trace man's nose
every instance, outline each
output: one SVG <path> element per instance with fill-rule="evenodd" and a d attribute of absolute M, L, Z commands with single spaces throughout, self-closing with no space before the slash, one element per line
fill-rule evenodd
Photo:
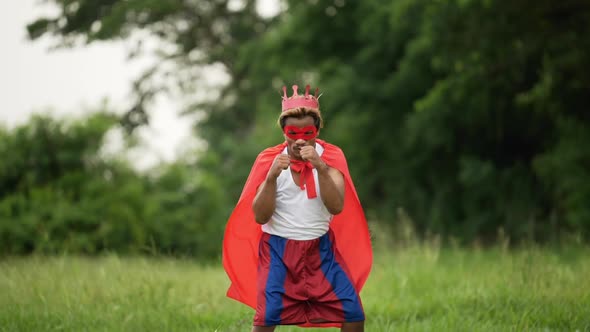
<path fill-rule="evenodd" d="M 302 145 L 306 144 L 307 141 L 301 138 L 298 139 L 294 142 L 298 145 Z"/>

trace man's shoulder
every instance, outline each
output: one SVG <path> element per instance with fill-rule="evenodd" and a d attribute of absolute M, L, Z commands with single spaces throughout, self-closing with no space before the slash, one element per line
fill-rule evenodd
<path fill-rule="evenodd" d="M 317 141 L 324 149 L 324 151 L 328 150 L 328 152 L 336 153 L 338 154 L 342 154 L 343 156 L 343 152 L 342 149 L 338 146 L 334 144 L 321 140 L 318 139 Z"/>
<path fill-rule="evenodd" d="M 259 157 L 262 156 L 271 155 L 275 155 L 281 153 L 285 147 L 285 143 L 283 143 L 270 147 L 268 147 L 263 150 L 259 153 Z"/>
<path fill-rule="evenodd" d="M 276 155 L 280 154 L 284 149 L 286 143 L 282 143 L 275 146 L 269 147 L 266 148 L 259 153 L 256 159 L 256 163 L 272 161 Z"/>

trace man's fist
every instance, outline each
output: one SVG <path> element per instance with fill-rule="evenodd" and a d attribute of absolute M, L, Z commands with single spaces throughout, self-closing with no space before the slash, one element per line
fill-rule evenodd
<path fill-rule="evenodd" d="M 321 159 L 316 150 L 314 146 L 305 146 L 301 148 L 300 153 L 301 156 L 304 161 L 309 161 L 316 169 L 320 169 L 326 166 L 325 165 L 325 164 Z"/>
<path fill-rule="evenodd" d="M 282 171 L 287 169 L 290 165 L 290 161 L 288 155 L 284 154 L 280 154 L 275 157 L 275 158 L 268 173 L 268 178 L 275 179 L 280 175 Z"/>

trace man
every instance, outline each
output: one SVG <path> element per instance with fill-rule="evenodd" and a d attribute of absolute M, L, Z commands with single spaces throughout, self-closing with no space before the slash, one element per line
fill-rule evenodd
<path fill-rule="evenodd" d="M 341 327 L 341 331 L 349 332 L 364 331 L 365 317 L 359 295 L 371 269 L 372 253 L 367 224 L 342 151 L 338 147 L 316 138 L 323 125 L 317 94 L 311 96 L 307 85 L 304 95 L 299 95 L 297 86 L 293 86 L 293 94 L 290 98 L 283 87 L 282 111 L 278 122 L 284 134 L 285 142 L 262 151 L 256 160 L 238 203 L 227 224 L 224 240 L 223 265 L 232 283 L 227 295 L 256 309 L 253 332 L 273 331 L 276 325 L 298 324 L 302 326 Z"/>

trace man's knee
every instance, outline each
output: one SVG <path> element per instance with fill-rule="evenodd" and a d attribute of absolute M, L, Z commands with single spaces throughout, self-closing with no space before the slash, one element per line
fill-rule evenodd
<path fill-rule="evenodd" d="M 364 332 L 364 321 L 359 321 L 361 322 L 351 322 L 343 323 L 342 326 L 341 331 L 344 332 Z"/>
<path fill-rule="evenodd" d="M 273 332 L 275 328 L 275 326 L 253 326 L 252 332 Z"/>

